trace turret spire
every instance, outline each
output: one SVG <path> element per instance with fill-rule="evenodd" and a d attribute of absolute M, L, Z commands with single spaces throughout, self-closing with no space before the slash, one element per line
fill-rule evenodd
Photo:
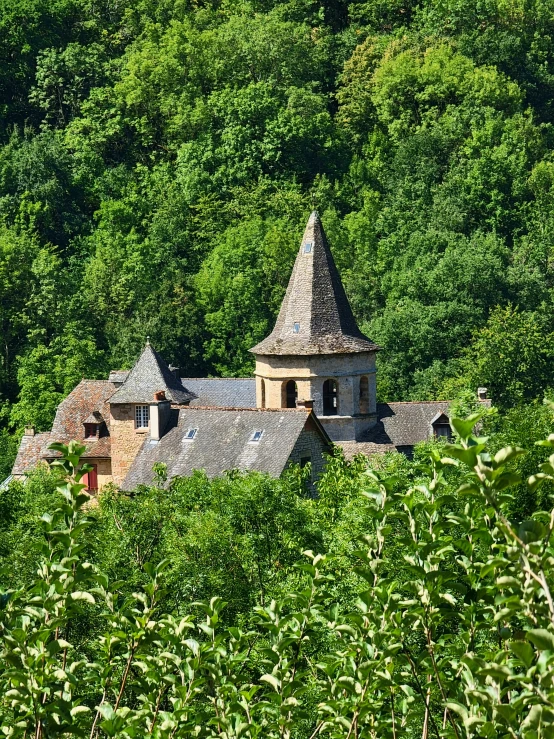
<path fill-rule="evenodd" d="M 300 355 L 354 353 L 375 351 L 379 348 L 368 338 L 361 333 L 356 323 L 328 244 L 318 212 L 314 210 L 310 215 L 289 283 L 274 330 L 268 337 L 250 351 L 260 355 Z"/>

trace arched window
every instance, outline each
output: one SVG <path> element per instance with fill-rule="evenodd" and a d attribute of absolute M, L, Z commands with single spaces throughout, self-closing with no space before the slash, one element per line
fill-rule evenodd
<path fill-rule="evenodd" d="M 283 407 L 290 408 L 295 408 L 297 399 L 297 386 L 295 380 L 290 380 L 284 384 L 283 403 L 282 402 Z"/>
<path fill-rule="evenodd" d="M 363 376 L 360 378 L 359 401 L 359 412 L 362 414 L 369 414 L 369 384 L 367 376 Z"/>
<path fill-rule="evenodd" d="M 266 406 L 266 395 L 265 382 L 263 378 L 261 380 L 261 408 L 265 408 Z"/>
<path fill-rule="evenodd" d="M 329 379 L 324 382 L 323 387 L 323 416 L 337 415 L 338 411 L 338 385 L 335 380 Z"/>

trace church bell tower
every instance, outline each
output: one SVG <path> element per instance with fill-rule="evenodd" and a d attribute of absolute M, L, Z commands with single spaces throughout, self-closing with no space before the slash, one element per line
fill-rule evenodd
<path fill-rule="evenodd" d="M 359 331 L 326 239 L 319 215 L 315 210 L 309 218 L 277 321 L 271 334 L 251 350 L 256 356 L 256 384 L 257 404 L 258 408 L 288 408 L 311 405 L 333 441 L 359 440 L 376 421 L 376 398 L 375 357 L 379 347 Z"/>

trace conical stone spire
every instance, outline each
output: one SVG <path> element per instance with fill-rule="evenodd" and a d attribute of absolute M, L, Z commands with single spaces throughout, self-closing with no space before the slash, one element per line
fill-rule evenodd
<path fill-rule="evenodd" d="M 257 355 L 307 355 L 369 352 L 377 351 L 379 347 L 361 333 L 357 325 L 326 239 L 318 213 L 313 210 L 308 221 L 300 248 L 274 330 L 267 338 L 250 350 Z"/>
<path fill-rule="evenodd" d="M 133 403 L 151 403 L 154 399 L 154 394 L 161 391 L 165 392 L 166 399 L 177 404 L 186 403 L 195 398 L 195 395 L 184 387 L 181 380 L 175 376 L 161 356 L 155 350 L 147 339 L 144 350 L 123 383 L 109 399 L 110 404 Z"/>

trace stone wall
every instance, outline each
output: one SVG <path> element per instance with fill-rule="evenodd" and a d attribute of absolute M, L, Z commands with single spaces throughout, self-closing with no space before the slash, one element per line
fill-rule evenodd
<path fill-rule="evenodd" d="M 121 485 L 144 440 L 148 435 L 148 429 L 136 430 L 135 425 L 135 410 L 133 404 L 112 404 L 110 408 L 110 427 L 113 482 L 117 485 Z"/>
<path fill-rule="evenodd" d="M 265 408 L 278 408 L 284 406 L 284 387 L 289 380 L 296 381 L 299 400 L 313 400 L 315 412 L 333 440 L 352 440 L 360 438 L 376 421 L 376 385 L 375 352 L 362 352 L 351 354 L 335 354 L 311 356 L 256 356 L 256 367 L 257 405 L 262 408 L 262 378 L 265 386 Z M 328 379 L 334 379 L 338 387 L 338 416 L 323 416 L 323 384 Z M 365 413 L 360 413 L 360 380 L 363 376 L 368 378 L 368 390 Z"/>
<path fill-rule="evenodd" d="M 113 481 L 111 459 L 87 458 L 83 457 L 82 462 L 97 466 L 97 475 L 98 491 L 100 492 L 102 488 Z"/>
<path fill-rule="evenodd" d="M 326 461 L 323 455 L 329 451 L 324 444 L 319 433 L 313 430 L 304 429 L 299 436 L 289 458 L 288 464 L 300 464 L 302 459 L 309 457 L 312 465 L 312 483 L 316 482 L 324 471 Z"/>

